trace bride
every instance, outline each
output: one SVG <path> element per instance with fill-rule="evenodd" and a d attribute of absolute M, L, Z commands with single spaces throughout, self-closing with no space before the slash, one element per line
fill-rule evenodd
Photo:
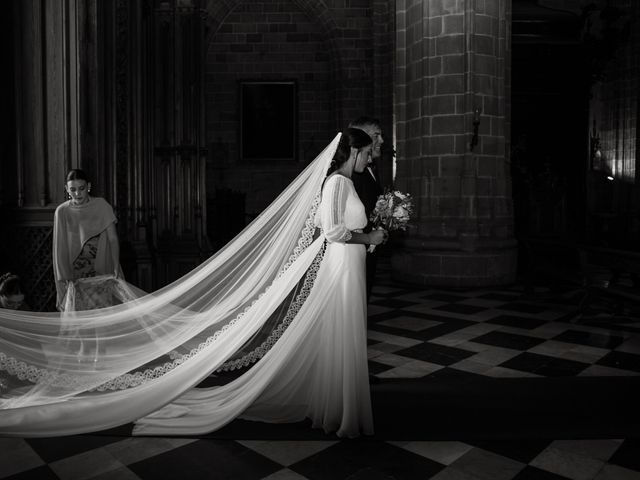
<path fill-rule="evenodd" d="M 56 315 L 0 310 L 0 368 L 19 380 L 0 391 L 0 434 L 20 436 L 57 436 L 100 430 L 135 421 L 134 435 L 195 435 L 217 430 L 237 417 L 268 422 L 292 422 L 310 418 L 314 426 L 347 438 L 373 432 L 367 365 L 365 280 L 364 276 L 365 244 L 381 244 L 387 237 L 383 230 L 361 233 L 368 220 L 350 179 L 352 172 L 365 169 L 372 144 L 370 137 L 360 129 L 349 129 L 337 137 L 253 223 L 216 255 L 178 281 L 158 291 L 121 305 L 83 312 L 66 312 Z M 105 347 L 96 363 L 77 361 L 78 344 L 95 334 Z M 214 371 L 242 369 L 242 374 L 226 385 L 209 388 L 193 388 Z"/>

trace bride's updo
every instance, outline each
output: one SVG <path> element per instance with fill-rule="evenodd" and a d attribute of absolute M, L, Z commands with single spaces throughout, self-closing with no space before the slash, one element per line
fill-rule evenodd
<path fill-rule="evenodd" d="M 351 148 L 361 149 L 372 143 L 372 139 L 367 133 L 360 129 L 356 128 L 346 128 L 341 137 L 335 153 L 333 157 L 329 168 L 327 172 L 327 176 L 329 175 L 338 169 L 350 158 Z"/>

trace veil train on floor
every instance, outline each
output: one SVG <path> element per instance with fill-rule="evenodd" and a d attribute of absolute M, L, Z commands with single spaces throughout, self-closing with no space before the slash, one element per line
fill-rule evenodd
<path fill-rule="evenodd" d="M 323 180 L 340 138 L 339 134 L 261 215 L 220 251 L 190 273 L 162 289 L 121 304 L 93 310 L 58 313 L 41 313 L 0 310 L 0 435 L 27 436 L 62 436 L 106 429 L 138 420 L 135 434 L 191 434 L 215 430 L 239 415 L 269 421 L 295 421 L 310 413 L 295 408 L 295 392 L 288 388 L 287 399 L 278 398 L 279 385 L 290 385 L 294 375 L 304 375 L 291 362 L 308 369 L 316 348 L 307 338 L 319 325 L 318 312 L 326 303 L 337 269 L 323 268 L 324 239 L 314 224 Z M 242 368 L 253 366 L 231 383 L 214 389 L 193 389 L 212 372 Z M 268 406 L 281 401 L 288 401 L 288 411 L 275 414 Z M 132 290 L 131 298 L 141 295 L 140 291 Z"/>

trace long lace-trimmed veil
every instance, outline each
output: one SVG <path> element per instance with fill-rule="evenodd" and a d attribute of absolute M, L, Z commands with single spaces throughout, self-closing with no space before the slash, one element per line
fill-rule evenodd
<path fill-rule="evenodd" d="M 340 133 L 269 207 L 228 244 L 207 261 L 177 281 L 157 291 L 118 305 L 92 310 L 57 313 L 20 312 L 0 309 L 0 435 L 47 436 L 72 434 L 108 428 L 130 422 L 162 409 L 213 372 L 247 367 L 263 357 L 281 336 L 302 306 L 310 292 L 324 252 L 324 244 L 315 223 L 322 182 L 340 138 Z M 122 287 L 134 298 L 138 292 Z"/>

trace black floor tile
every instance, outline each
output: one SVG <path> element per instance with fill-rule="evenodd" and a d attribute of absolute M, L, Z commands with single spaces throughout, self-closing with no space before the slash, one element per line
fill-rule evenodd
<path fill-rule="evenodd" d="M 418 332 L 384 325 L 377 324 L 375 325 L 370 325 L 369 330 L 377 332 L 389 334 L 417 340 L 423 340 L 419 333 L 423 333 L 419 331 Z"/>
<path fill-rule="evenodd" d="M 429 320 L 437 321 L 452 328 L 461 329 L 466 327 L 477 323 L 476 321 L 463 319 L 459 318 L 440 315 L 433 313 L 415 312 L 407 310 L 401 310 L 396 312 L 396 316 L 401 315 L 406 315 L 413 316 Z"/>
<path fill-rule="evenodd" d="M 640 372 L 640 355 L 616 351 L 614 351 L 609 353 L 599 360 L 597 364 L 636 372 Z"/>
<path fill-rule="evenodd" d="M 3 477 L 3 480 L 59 480 L 59 477 L 46 465 L 44 465 L 39 467 L 21 472 L 17 474 L 7 477 Z"/>
<path fill-rule="evenodd" d="M 550 472 L 528 465 L 524 469 L 519 472 L 512 480 L 568 480 L 568 477 L 561 476 L 554 473 Z"/>
<path fill-rule="evenodd" d="M 579 324 L 602 328 L 623 334 L 625 332 L 638 334 L 640 331 L 640 322 L 636 319 L 630 319 L 629 317 L 625 317 L 607 314 L 606 315 L 600 314 L 591 316 L 587 315 L 579 316 Z"/>
<path fill-rule="evenodd" d="M 529 352 L 525 352 L 499 365 L 503 367 L 550 377 L 567 376 L 575 376 L 589 366 L 589 364 L 537 354 Z"/>
<path fill-rule="evenodd" d="M 459 330 L 475 323 L 475 322 L 423 314 L 411 312 L 404 312 L 399 314 L 397 310 L 395 316 L 384 319 L 395 318 L 400 315 L 405 315 L 437 321 L 442 321 L 443 323 L 428 328 L 420 331 L 413 331 L 385 325 L 375 324 L 369 324 L 369 329 L 371 330 L 423 341 L 427 341 L 447 334 Z"/>
<path fill-rule="evenodd" d="M 496 324 L 518 328 L 526 329 L 531 330 L 536 328 L 549 322 L 542 320 L 529 318 L 512 315 L 499 315 L 486 321 L 488 323 Z"/>
<path fill-rule="evenodd" d="M 466 350 L 430 343 L 426 343 L 398 351 L 395 354 L 428 362 L 440 365 L 447 366 L 460 361 L 477 353 Z"/>
<path fill-rule="evenodd" d="M 432 300 L 446 302 L 450 303 L 464 300 L 470 297 L 465 296 L 446 293 L 437 292 L 435 293 L 431 293 L 422 297 L 423 298 L 428 300 Z"/>
<path fill-rule="evenodd" d="M 548 309 L 545 307 L 534 305 L 527 303 L 513 302 L 494 307 L 501 310 L 505 310 L 518 312 L 535 314 L 540 313 Z"/>
<path fill-rule="evenodd" d="M 584 370 L 589 367 L 589 364 L 563 359 L 554 359 L 554 360 L 540 369 L 536 372 L 538 375 L 542 375 L 546 377 L 566 377 L 577 376 Z"/>
<path fill-rule="evenodd" d="M 524 352 L 500 364 L 501 367 L 508 368 L 525 372 L 535 373 L 549 363 L 552 359 L 551 357 L 528 352 Z"/>
<path fill-rule="evenodd" d="M 408 287 L 395 285 L 389 285 L 389 287 L 393 288 L 393 291 L 385 293 L 378 293 L 374 292 L 373 294 L 379 297 L 391 298 L 405 295 L 409 295 L 420 291 L 420 288 L 413 289 Z"/>
<path fill-rule="evenodd" d="M 568 330 L 553 338 L 553 340 L 595 347 L 613 349 L 619 346 L 625 339 L 621 336 L 600 334 L 596 333 L 577 330 Z"/>
<path fill-rule="evenodd" d="M 235 480 L 256 480 L 269 475 L 284 467 L 231 440 L 206 440 L 197 441 L 156 456 L 128 465 L 129 469 L 144 480 L 208 478 Z"/>
<path fill-rule="evenodd" d="M 415 338 L 419 339 L 423 341 L 428 341 L 459 330 L 464 327 L 448 322 L 447 323 L 436 325 L 427 329 L 417 332 Z"/>
<path fill-rule="evenodd" d="M 392 368 L 394 367 L 384 364 L 375 361 L 375 359 L 373 359 L 368 361 L 369 373 L 369 375 L 376 375 Z"/>
<path fill-rule="evenodd" d="M 634 440 L 626 439 L 608 461 L 608 463 L 614 464 L 632 470 L 640 471 L 640 439 L 632 439 Z"/>
<path fill-rule="evenodd" d="M 359 479 L 376 479 L 381 478 L 392 479 L 425 479 L 433 476 L 443 469 L 443 465 L 390 444 L 381 442 L 351 441 L 342 441 L 288 468 L 312 480 Z"/>
<path fill-rule="evenodd" d="M 551 440 L 541 439 L 529 440 L 519 439 L 518 441 L 488 440 L 480 439 L 467 442 L 472 445 L 497 454 L 526 464 L 530 462 L 551 444 Z"/>
<path fill-rule="evenodd" d="M 382 321 L 393 319 L 406 314 L 415 315 L 410 312 L 406 312 L 399 310 L 393 310 L 373 315 L 368 315 L 367 324 L 370 326 Z"/>
<path fill-rule="evenodd" d="M 413 305 L 419 304 L 419 302 L 414 302 L 405 300 L 401 300 L 392 298 L 385 298 L 371 302 L 371 304 L 385 307 L 389 308 L 393 308 L 397 309 Z"/>
<path fill-rule="evenodd" d="M 493 292 L 481 295 L 474 298 L 484 299 L 488 300 L 507 301 L 511 302 L 518 299 L 520 295 L 518 294 L 508 294 L 502 293 Z"/>
<path fill-rule="evenodd" d="M 508 348 L 525 351 L 536 346 L 545 341 L 544 339 L 523 335 L 519 335 L 505 332 L 490 332 L 470 340 L 473 342 L 492 345 L 500 347 Z"/>
<path fill-rule="evenodd" d="M 486 379 L 486 376 L 453 368 L 446 367 L 429 374 L 429 379 L 440 380 L 449 380 L 449 379 L 457 381 L 464 380 L 475 380 Z"/>
<path fill-rule="evenodd" d="M 25 439 L 30 446 L 45 462 L 49 463 L 81 453 L 108 445 L 117 442 L 122 441 L 123 437 L 103 435 L 80 435 L 66 437 L 62 443 L 58 438 L 35 438 Z"/>
<path fill-rule="evenodd" d="M 487 307 L 483 307 L 471 305 L 456 303 L 452 303 L 444 305 L 438 307 L 434 307 L 434 310 L 438 310 L 445 311 L 467 315 L 471 315 L 490 309 Z"/>

